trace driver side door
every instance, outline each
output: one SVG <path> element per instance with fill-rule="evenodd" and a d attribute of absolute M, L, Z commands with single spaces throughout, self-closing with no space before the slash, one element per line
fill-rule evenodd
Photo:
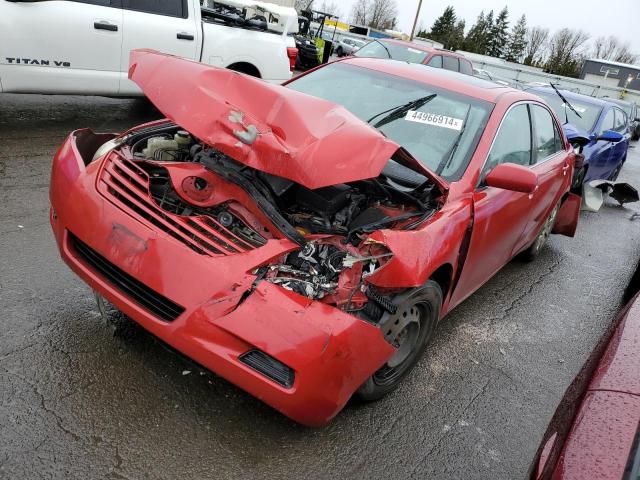
<path fill-rule="evenodd" d="M 513 163 L 528 166 L 532 164 L 532 130 L 528 103 L 518 103 L 511 107 L 505 115 L 499 128 L 482 172 L 480 182 L 473 195 L 474 215 L 471 237 L 468 252 L 460 278 L 452 299 L 452 305 L 456 305 L 469 296 L 505 265 L 512 258 L 512 253 L 519 243 L 529 219 L 533 195 L 511 191 L 484 185 L 484 178 L 496 166 L 502 163 Z"/>

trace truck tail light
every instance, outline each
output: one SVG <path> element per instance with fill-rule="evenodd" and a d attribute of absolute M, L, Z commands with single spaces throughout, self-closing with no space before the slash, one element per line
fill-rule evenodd
<path fill-rule="evenodd" d="M 289 59 L 290 65 L 290 71 L 294 72 L 297 57 L 298 55 L 298 49 L 294 47 L 288 47 L 287 50 L 287 55 Z"/>

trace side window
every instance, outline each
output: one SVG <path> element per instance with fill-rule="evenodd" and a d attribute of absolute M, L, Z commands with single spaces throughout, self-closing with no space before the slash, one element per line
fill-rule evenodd
<path fill-rule="evenodd" d="M 541 106 L 532 104 L 530 105 L 531 111 L 531 115 L 533 120 L 535 145 L 534 163 L 538 163 L 550 156 L 554 154 L 560 149 L 556 148 L 558 144 L 555 123 L 549 111 L 545 108 Z"/>
<path fill-rule="evenodd" d="M 615 119 L 614 109 L 610 109 L 606 115 L 604 119 L 600 129 L 600 133 L 603 133 L 605 131 L 614 129 Z"/>
<path fill-rule="evenodd" d="M 615 117 L 614 130 L 617 132 L 623 132 L 625 129 L 627 125 L 627 120 L 626 113 L 621 110 L 617 109 L 615 109 Z"/>
<path fill-rule="evenodd" d="M 523 104 L 516 106 L 510 110 L 504 118 L 499 130 L 496 136 L 482 174 L 482 179 L 494 168 L 498 165 L 504 163 L 513 163 L 527 166 L 531 164 L 532 151 L 531 140 L 531 130 L 529 114 L 527 105 Z"/>
<path fill-rule="evenodd" d="M 173 17 L 188 18 L 188 11 L 186 3 L 186 0 L 122 0 L 122 7 L 125 9 Z"/>
<path fill-rule="evenodd" d="M 430 66 L 438 68 L 442 68 L 443 67 L 443 63 L 442 56 L 438 55 L 436 55 L 431 58 L 427 65 Z"/>
<path fill-rule="evenodd" d="M 460 59 L 460 72 L 467 75 L 473 75 L 473 70 L 470 62 L 469 61 Z"/>
<path fill-rule="evenodd" d="M 444 56 L 443 59 L 443 67 L 444 69 L 453 71 L 458 72 L 459 70 L 459 63 L 458 58 L 449 56 Z"/>

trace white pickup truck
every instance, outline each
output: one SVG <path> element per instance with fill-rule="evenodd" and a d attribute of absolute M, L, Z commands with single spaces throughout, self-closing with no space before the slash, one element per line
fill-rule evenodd
<path fill-rule="evenodd" d="M 273 82 L 283 82 L 291 77 L 297 51 L 291 34 L 298 32 L 297 14 L 294 9 L 250 0 L 208 0 L 203 8 L 199 0 L 43 0 L 38 1 L 0 0 L 0 92 L 124 96 L 142 95 L 140 89 L 127 78 L 130 50 L 148 48 L 213 65 L 239 71 Z"/>

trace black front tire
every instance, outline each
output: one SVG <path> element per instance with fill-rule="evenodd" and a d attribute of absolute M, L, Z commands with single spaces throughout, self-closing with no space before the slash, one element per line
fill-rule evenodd
<path fill-rule="evenodd" d="M 335 52 L 338 57 L 343 57 L 344 55 L 343 51 L 341 47 L 338 47 Z"/>
<path fill-rule="evenodd" d="M 428 343 L 433 337 L 440 314 L 443 298 L 442 289 L 436 281 L 430 280 L 422 287 L 406 292 L 395 297 L 394 302 L 398 307 L 397 312 L 384 318 L 381 324 L 382 334 L 393 342 L 396 348 L 396 353 L 361 386 L 356 393 L 356 399 L 367 402 L 377 401 L 398 387 L 402 380 L 413 368 L 421 358 Z"/>

